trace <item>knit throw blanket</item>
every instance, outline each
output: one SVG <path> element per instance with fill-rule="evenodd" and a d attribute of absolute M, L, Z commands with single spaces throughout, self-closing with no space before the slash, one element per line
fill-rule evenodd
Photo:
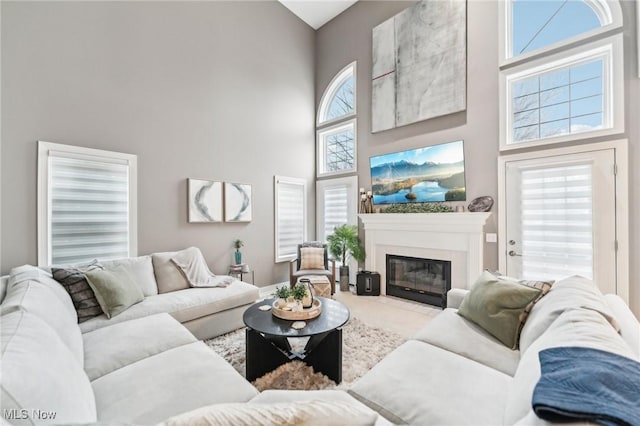
<path fill-rule="evenodd" d="M 640 425 L 640 362 L 614 353 L 583 347 L 558 347 L 541 351 L 539 355 L 541 370 L 541 377 L 534 390 L 532 401 L 534 411 L 538 417 L 547 421 L 558 422 L 590 421 L 603 425 Z"/>

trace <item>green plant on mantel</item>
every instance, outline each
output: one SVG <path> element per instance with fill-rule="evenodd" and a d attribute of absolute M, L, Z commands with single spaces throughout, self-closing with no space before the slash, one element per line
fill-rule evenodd
<path fill-rule="evenodd" d="M 409 204 L 393 204 L 380 211 L 383 213 L 445 213 L 454 211 L 452 207 L 448 205 L 441 203 L 424 203 L 416 204 L 413 203 Z"/>

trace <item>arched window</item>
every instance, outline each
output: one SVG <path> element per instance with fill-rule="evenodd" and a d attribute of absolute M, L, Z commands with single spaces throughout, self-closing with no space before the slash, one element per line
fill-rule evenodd
<path fill-rule="evenodd" d="M 605 31 L 622 26 L 622 16 L 618 2 L 609 2 L 605 0 L 508 0 L 501 3 L 501 17 L 504 21 L 505 48 L 503 54 L 503 59 L 524 57 L 585 39 Z"/>
<path fill-rule="evenodd" d="M 594 0 L 511 0 L 502 3 L 504 48 L 500 76 L 501 101 L 500 148 L 505 150 L 623 132 L 623 58 L 621 34 L 614 34 L 604 38 L 596 37 L 600 33 L 621 27 L 621 10 L 617 1 Z"/>
<path fill-rule="evenodd" d="M 342 69 L 332 80 L 322 96 L 318 113 L 318 125 L 320 125 L 346 117 L 354 116 L 356 112 L 355 83 L 354 77 L 355 65 L 355 61 Z"/>
<path fill-rule="evenodd" d="M 332 80 L 322 96 L 318 110 L 317 147 L 317 177 L 356 172 L 356 123 L 355 116 L 356 112 L 355 69 L 357 63 L 353 62 L 341 70 Z"/>

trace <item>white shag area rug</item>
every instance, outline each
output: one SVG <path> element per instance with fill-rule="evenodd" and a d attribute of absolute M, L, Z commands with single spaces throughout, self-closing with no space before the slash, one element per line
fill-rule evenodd
<path fill-rule="evenodd" d="M 351 318 L 343 328 L 343 381 L 337 388 L 347 388 L 357 379 L 361 377 L 390 352 L 403 343 L 406 339 L 395 333 L 382 329 L 371 327 L 356 318 Z M 260 391 L 268 389 L 294 389 L 305 390 L 335 388 L 337 384 L 322 374 L 315 372 L 300 361 L 292 361 L 256 380 L 254 384 Z M 244 377 L 245 373 L 245 330 L 241 329 L 213 339 L 205 340 L 205 343 L 225 359 Z M 292 346 L 303 347 L 307 339 L 290 339 Z"/>

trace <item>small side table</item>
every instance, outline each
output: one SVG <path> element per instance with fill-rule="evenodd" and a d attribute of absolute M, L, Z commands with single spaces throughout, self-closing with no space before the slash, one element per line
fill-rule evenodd
<path fill-rule="evenodd" d="M 251 283 L 251 284 L 255 285 L 255 272 L 252 268 L 246 271 L 241 271 L 229 269 L 228 274 L 230 276 L 234 277 L 238 277 L 240 281 L 244 281 L 244 275 L 248 275 L 250 274 L 252 278 Z"/>

